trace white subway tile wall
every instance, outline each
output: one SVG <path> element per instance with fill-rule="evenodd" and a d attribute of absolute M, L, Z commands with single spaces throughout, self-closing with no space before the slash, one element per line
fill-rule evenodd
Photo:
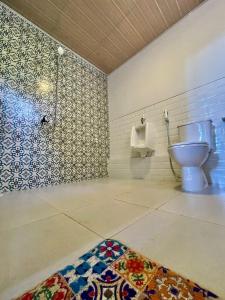
<path fill-rule="evenodd" d="M 179 142 L 177 126 L 183 124 L 193 121 L 209 119 L 213 120 L 214 136 L 214 147 L 204 168 L 211 183 L 220 187 L 225 187 L 225 122 L 222 121 L 222 117 L 225 117 L 225 77 L 166 100 L 148 106 L 143 109 L 110 121 L 110 149 L 109 172 L 110 176 L 114 178 L 143 178 L 158 182 L 173 181 L 174 179 L 170 169 L 169 160 L 167 149 L 167 140 L 166 129 L 163 116 L 163 110 L 167 109 L 169 113 L 171 143 Z M 148 122 L 150 122 L 154 132 L 154 153 L 152 157 L 148 158 L 131 158 L 130 139 L 131 127 L 139 123 L 143 114 Z M 179 166 L 175 164 L 176 171 L 180 172 Z"/>

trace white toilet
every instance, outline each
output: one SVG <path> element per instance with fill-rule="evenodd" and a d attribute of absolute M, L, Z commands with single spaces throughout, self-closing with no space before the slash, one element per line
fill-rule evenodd
<path fill-rule="evenodd" d="M 174 159 L 182 168 L 182 187 L 184 191 L 193 192 L 197 192 L 201 191 L 208 186 L 208 182 L 202 167 L 206 161 L 212 148 L 212 120 L 206 120 L 204 121 L 200 121 L 178 126 L 179 137 L 181 142 L 171 145 L 168 149 L 170 154 Z"/>

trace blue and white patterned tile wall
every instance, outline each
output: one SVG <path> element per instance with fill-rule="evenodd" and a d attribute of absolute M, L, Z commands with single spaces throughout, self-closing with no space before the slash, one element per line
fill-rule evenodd
<path fill-rule="evenodd" d="M 0 191 L 6 191 L 36 187 L 107 176 L 107 159 L 109 155 L 108 116 L 107 89 L 107 80 L 106 75 L 68 49 L 60 60 L 59 71 L 58 92 L 59 96 L 57 108 L 55 107 L 56 96 L 57 58 L 57 49 L 59 44 L 42 31 L 5 6 L 0 4 L 0 41 L 1 45 L 0 52 L 0 130 Z M 51 122 L 43 127 L 40 121 L 45 114 Z M 56 108 L 56 120 L 54 118 Z"/>
<path fill-rule="evenodd" d="M 127 115 L 110 121 L 110 150 L 109 173 L 111 177 L 120 178 L 144 178 L 153 181 L 173 181 L 174 179 L 170 169 L 167 148 L 167 140 L 166 129 L 163 117 L 163 110 L 168 108 L 170 120 L 170 127 L 171 143 L 179 142 L 177 126 L 183 124 L 193 121 L 208 119 L 213 120 L 214 134 L 214 147 L 206 164 L 205 169 L 210 182 L 220 187 L 225 187 L 225 122 L 222 121 L 222 117 L 225 117 L 225 78 L 221 78 L 207 84 L 161 102 L 156 103 L 136 112 Z M 150 122 L 156 137 L 154 148 L 155 152 L 153 156 L 149 158 L 130 158 L 130 134 L 132 126 L 139 123 L 143 114 L 148 122 Z M 175 165 L 177 173 L 181 170 Z"/>

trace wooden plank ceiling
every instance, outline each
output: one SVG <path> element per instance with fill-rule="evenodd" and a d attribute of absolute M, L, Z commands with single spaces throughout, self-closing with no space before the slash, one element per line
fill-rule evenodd
<path fill-rule="evenodd" d="M 9 6 L 18 12 L 71 49 L 95 65 L 106 73 L 110 73 L 140 50 L 146 45 L 179 20 L 197 6 L 205 0 L 2 0 Z"/>

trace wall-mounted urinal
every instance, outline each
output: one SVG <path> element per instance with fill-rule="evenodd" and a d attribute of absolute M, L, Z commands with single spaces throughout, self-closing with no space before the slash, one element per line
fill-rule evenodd
<path fill-rule="evenodd" d="M 153 140 L 150 131 L 151 130 L 149 122 L 144 122 L 142 118 L 142 124 L 137 126 L 133 126 L 131 132 L 131 144 L 132 154 L 134 155 L 139 154 L 137 155 L 143 158 L 146 157 L 151 156 L 151 155 L 153 151 Z"/>

